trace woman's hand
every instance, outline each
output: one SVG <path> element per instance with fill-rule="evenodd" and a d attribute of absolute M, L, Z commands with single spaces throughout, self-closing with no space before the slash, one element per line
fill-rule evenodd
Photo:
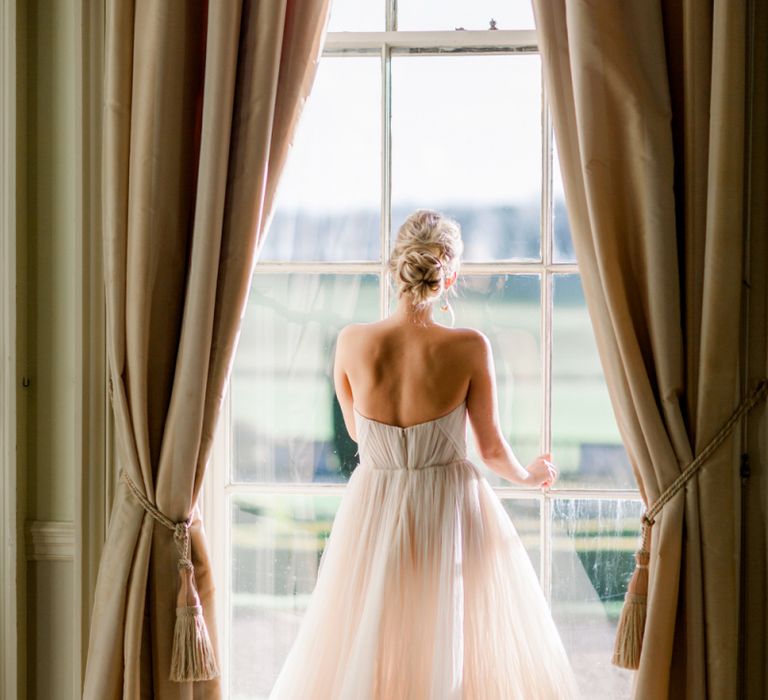
<path fill-rule="evenodd" d="M 543 489 L 549 488 L 558 478 L 558 472 L 551 460 L 551 453 L 547 452 L 540 455 L 533 460 L 527 467 L 528 474 L 523 481 L 523 485 L 539 487 Z"/>

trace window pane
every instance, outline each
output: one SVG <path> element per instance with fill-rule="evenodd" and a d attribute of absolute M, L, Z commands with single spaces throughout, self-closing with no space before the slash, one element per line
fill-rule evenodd
<path fill-rule="evenodd" d="M 576 259 L 566 207 L 563 183 L 557 146 L 553 136 L 554 147 L 553 152 L 553 204 L 554 208 L 553 217 L 553 230 L 554 234 L 553 249 L 553 258 L 555 262 L 568 263 L 576 262 Z"/>
<path fill-rule="evenodd" d="M 463 229 L 466 260 L 540 259 L 541 129 L 540 57 L 528 55 L 486 56 L 443 56 L 400 56 L 392 58 L 392 223 L 394 232 L 412 210 L 425 207 L 439 210 L 458 220 Z"/>
<path fill-rule="evenodd" d="M 356 446 L 348 436 L 335 395 L 332 380 L 333 347 L 340 327 L 354 321 L 372 321 L 378 317 L 379 289 L 378 275 L 306 274 L 258 274 L 254 275 L 231 380 L 234 445 L 234 480 L 239 481 L 298 481 L 302 482 L 345 481 L 355 463 Z"/>
<path fill-rule="evenodd" d="M 501 501 L 522 541 L 533 566 L 541 580 L 540 554 L 541 550 L 541 544 L 540 501 L 532 499 L 515 499 L 505 498 Z"/>
<path fill-rule="evenodd" d="M 332 0 L 328 28 L 328 32 L 347 31 L 383 31 L 385 27 L 385 0 Z"/>
<path fill-rule="evenodd" d="M 398 30 L 451 30 L 461 27 L 468 30 L 477 30 L 488 29 L 490 20 L 495 19 L 499 30 L 520 29 L 534 29 L 534 19 L 530 0 L 474 0 L 470 2 L 463 0 L 399 0 L 397 5 L 398 11 Z"/>
<path fill-rule="evenodd" d="M 539 452 L 541 425 L 541 392 L 540 279 L 538 275 L 475 275 L 459 277 L 459 298 L 452 302 L 455 312 L 457 326 L 467 326 L 480 329 L 488 336 L 492 344 L 497 380 L 500 420 L 503 431 L 519 460 L 526 466 Z M 471 439 L 469 446 L 469 457 L 480 466 L 491 484 L 508 486 L 509 482 L 484 467 Z M 444 312 L 436 311 L 436 318 L 440 320 Z"/>
<path fill-rule="evenodd" d="M 634 567 L 634 552 L 639 543 L 639 519 L 641 512 L 641 501 L 558 499 L 553 501 L 552 611 L 585 697 L 630 698 L 631 671 L 619 668 L 610 664 L 618 619 L 626 587 Z"/>
<path fill-rule="evenodd" d="M 578 274 L 558 274 L 553 276 L 552 424 L 552 444 L 553 460 L 560 469 L 560 485 L 608 488 L 636 488 L 637 484 L 626 452 L 619 434 L 598 354 L 592 327 Z"/>
<path fill-rule="evenodd" d="M 380 144 L 381 140 L 380 93 L 380 59 L 376 57 L 326 57 L 321 60 L 314 86 L 298 125 L 296 138 L 280 181 L 273 220 L 260 257 L 260 261 L 271 260 L 323 261 L 328 260 L 375 260 L 380 256 Z"/>
<path fill-rule="evenodd" d="M 229 652 L 230 664 L 230 693 L 233 698 L 267 698 L 296 634 L 307 603 L 315 584 L 319 563 L 341 496 L 264 495 L 240 495 L 232 499 L 231 603 L 230 607 L 231 633 Z"/>

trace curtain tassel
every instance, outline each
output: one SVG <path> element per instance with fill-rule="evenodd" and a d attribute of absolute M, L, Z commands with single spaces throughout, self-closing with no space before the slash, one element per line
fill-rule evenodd
<path fill-rule="evenodd" d="M 162 513 L 143 493 L 125 471 L 121 469 L 121 477 L 144 509 L 152 518 L 172 531 L 175 544 L 179 554 L 178 565 L 180 584 L 176 604 L 176 615 L 173 638 L 169 680 L 177 682 L 200 681 L 212 680 L 220 675 L 214 651 L 207 628 L 201 603 L 194 579 L 194 568 L 190 553 L 191 547 L 189 530 L 191 523 L 191 515 L 186 521 L 175 522 Z"/>
<path fill-rule="evenodd" d="M 665 504 L 669 502 L 702 467 L 707 460 L 726 439 L 738 424 L 739 419 L 768 395 L 768 378 L 762 378 L 750 393 L 741 402 L 705 447 L 681 472 L 646 511 L 641 518 L 642 526 L 642 543 L 640 549 L 635 553 L 636 565 L 629 583 L 618 625 L 612 662 L 616 666 L 631 669 L 639 669 L 645 623 L 649 582 L 650 540 L 651 529 L 656 517 Z"/>
<path fill-rule="evenodd" d="M 174 529 L 174 539 L 180 554 L 178 565 L 180 584 L 177 602 L 171 661 L 170 680 L 178 682 L 209 680 L 219 676 L 219 671 L 197 591 L 195 585 L 193 564 L 189 556 L 190 543 L 188 522 L 179 522 Z"/>
<path fill-rule="evenodd" d="M 648 539 L 651 524 L 643 517 L 642 525 L 643 533 L 642 545 L 635 553 L 636 564 L 628 586 L 618 624 L 612 660 L 612 664 L 623 668 L 632 669 L 638 669 L 642 647 L 646 616 L 648 587 L 648 569 L 650 554 Z"/>
<path fill-rule="evenodd" d="M 177 607 L 172 654 L 170 680 L 178 682 L 202 680 L 209 680 L 218 676 L 219 672 L 212 646 L 202 612 L 202 606 Z"/>

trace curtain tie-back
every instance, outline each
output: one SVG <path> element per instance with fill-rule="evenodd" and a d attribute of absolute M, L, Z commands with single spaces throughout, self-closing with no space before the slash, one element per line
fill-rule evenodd
<path fill-rule="evenodd" d="M 731 433 L 741 417 L 768 395 L 768 378 L 762 378 L 748 396 L 744 398 L 728 419 L 701 452 L 685 467 L 674 481 L 667 487 L 650 507 L 641 515 L 641 527 L 642 531 L 641 546 L 635 553 L 636 564 L 625 595 L 625 599 L 618 625 L 612 663 L 617 666 L 636 670 L 639 666 L 645 622 L 648 582 L 648 569 L 650 558 L 650 532 L 656 517 L 666 503 L 670 501 L 700 469 L 709 457 Z"/>
<path fill-rule="evenodd" d="M 206 625 L 194 578 L 194 568 L 191 556 L 191 543 L 189 530 L 192 520 L 192 514 L 184 521 L 175 522 L 159 510 L 128 475 L 125 470 L 121 469 L 120 475 L 144 510 L 156 521 L 173 532 L 173 538 L 179 555 L 178 564 L 180 583 L 177 601 L 170 674 L 170 680 L 177 682 L 209 680 L 219 676 L 219 670 Z"/>

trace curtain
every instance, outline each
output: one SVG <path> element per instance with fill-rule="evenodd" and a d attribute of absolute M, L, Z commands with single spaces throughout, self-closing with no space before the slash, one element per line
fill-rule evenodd
<path fill-rule="evenodd" d="M 197 501 L 232 361 L 256 255 L 266 232 L 278 179 L 319 60 L 328 14 L 329 0 L 231 0 L 210 3 L 161 0 L 107 0 L 104 124 L 104 242 L 108 358 L 119 463 L 127 479 L 119 482 L 97 580 L 84 688 L 85 699 L 134 698 L 219 698 L 220 679 L 178 682 L 169 680 L 177 603 L 203 608 L 195 623 L 204 627 L 217 658 L 213 578 Z M 178 535 L 189 538 L 191 569 L 178 570 Z M 187 524 L 173 532 L 161 520 Z"/>
<path fill-rule="evenodd" d="M 747 174 L 749 185 L 747 211 L 750 242 L 748 269 L 749 298 L 748 313 L 750 335 L 746 360 L 750 368 L 762 368 L 763 375 L 768 376 L 768 41 L 768 2 L 753 2 L 748 20 L 751 37 L 752 59 L 748 82 L 754 89 L 746 100 L 751 126 L 751 158 Z M 744 627 L 744 654 L 740 673 L 744 686 L 744 700 L 763 700 L 768 694 L 768 506 L 768 405 L 764 404 L 752 412 L 748 429 L 750 477 L 745 481 L 744 524 L 742 549 L 745 553 L 742 616 Z"/>
<path fill-rule="evenodd" d="M 747 62 L 747 0 L 632 1 L 595 3 L 582 0 L 533 0 L 537 31 L 563 175 L 568 214 L 588 308 L 615 416 L 644 502 L 650 506 L 715 435 L 756 380 L 754 376 L 742 387 L 740 356 L 745 184 L 743 175 L 748 154 L 745 107 Z M 665 505 L 652 528 L 645 633 L 633 690 L 635 698 L 736 698 L 739 650 L 740 490 L 740 436 L 737 430 L 717 449 L 694 478 Z"/>

